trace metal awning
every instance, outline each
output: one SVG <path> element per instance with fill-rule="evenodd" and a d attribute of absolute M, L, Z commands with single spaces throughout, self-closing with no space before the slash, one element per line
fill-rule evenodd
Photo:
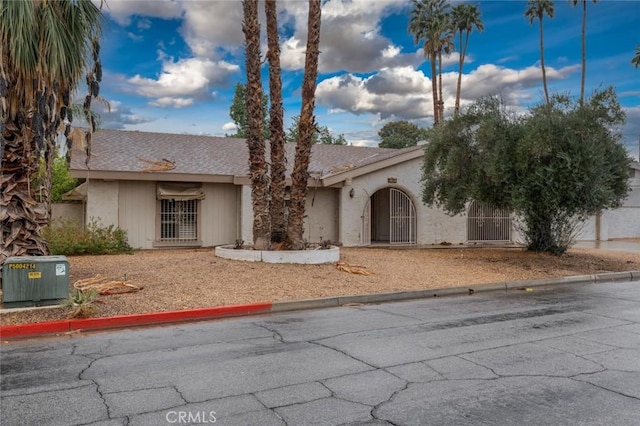
<path fill-rule="evenodd" d="M 203 188 L 199 185 L 195 184 L 173 183 L 158 183 L 157 188 L 157 199 L 162 200 L 202 200 L 206 197 Z"/>

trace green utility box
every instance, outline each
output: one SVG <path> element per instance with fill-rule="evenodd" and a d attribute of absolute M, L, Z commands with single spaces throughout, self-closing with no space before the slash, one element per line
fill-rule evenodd
<path fill-rule="evenodd" d="M 7 258 L 2 269 L 2 300 L 4 308 L 58 304 L 61 299 L 69 298 L 69 264 L 66 256 L 22 256 Z"/>

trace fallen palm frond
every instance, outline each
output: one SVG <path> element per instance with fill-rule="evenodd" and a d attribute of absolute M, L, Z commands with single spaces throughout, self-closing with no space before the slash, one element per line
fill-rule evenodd
<path fill-rule="evenodd" d="M 93 289 L 100 295 L 109 295 L 127 293 L 136 292 L 142 290 L 143 287 L 135 285 L 130 282 L 122 281 L 108 280 L 100 275 L 96 275 L 96 276 L 74 282 L 73 287 L 82 291 Z"/>
<path fill-rule="evenodd" d="M 365 267 L 351 265 L 345 262 L 337 262 L 336 265 L 337 269 L 343 272 L 352 273 L 350 274 L 368 275 L 372 275 L 373 273 L 374 272 L 367 271 Z"/>
<path fill-rule="evenodd" d="M 138 157 L 139 160 L 150 164 L 150 166 L 146 166 L 141 169 L 141 171 L 146 172 L 167 171 L 175 169 L 176 163 L 170 160 L 164 158 L 159 161 L 154 160 L 150 160 Z"/>
<path fill-rule="evenodd" d="M 336 166 L 331 169 L 331 173 L 338 173 L 350 170 L 356 167 L 357 166 L 353 163 L 351 163 L 344 165 L 340 166 Z"/>

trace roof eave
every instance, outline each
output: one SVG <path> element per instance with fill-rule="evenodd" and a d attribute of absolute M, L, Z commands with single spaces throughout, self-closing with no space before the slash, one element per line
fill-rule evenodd
<path fill-rule="evenodd" d="M 220 183 L 234 183 L 234 175 L 223 175 L 175 173 L 151 172 L 112 171 L 77 169 L 70 169 L 70 176 L 74 178 L 85 179 L 118 180 L 151 181 L 195 182 Z"/>
<path fill-rule="evenodd" d="M 423 157 L 423 149 L 415 149 L 389 158 L 345 171 L 330 175 L 324 178 L 321 178 L 322 186 L 333 186 L 343 182 L 347 179 L 351 178 L 352 179 L 367 174 L 411 160 Z"/>

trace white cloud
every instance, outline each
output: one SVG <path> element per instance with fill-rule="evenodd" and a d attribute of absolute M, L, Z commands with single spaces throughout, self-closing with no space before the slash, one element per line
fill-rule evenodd
<path fill-rule="evenodd" d="M 333 111 L 346 111 L 356 114 L 376 114 L 383 120 L 390 118 L 412 120 L 428 118 L 433 115 L 430 78 L 421 71 L 408 66 L 384 68 L 367 78 L 347 74 L 330 78 L 319 83 L 316 92 L 317 102 Z M 504 97 L 505 101 L 515 109 L 534 100 L 534 91 L 541 91 L 541 70 L 536 67 L 530 67 L 520 70 L 511 69 L 485 63 L 468 74 L 463 74 L 461 97 L 461 105 L 466 105 L 481 97 L 498 94 Z M 442 74 L 443 94 L 446 110 L 450 110 L 454 107 L 458 75 L 457 71 Z M 564 79 L 580 68 L 572 65 L 558 70 L 550 67 L 546 69 L 548 82 Z"/>
<path fill-rule="evenodd" d="M 107 109 L 103 103 L 97 102 L 92 102 L 92 110 L 96 112 L 100 117 L 100 128 L 109 129 L 125 129 L 125 126 L 130 125 L 137 125 L 154 121 L 156 118 L 146 117 L 135 112 L 130 108 L 122 104 L 122 102 L 115 100 L 108 100 L 110 109 Z M 83 127 L 87 125 L 85 120 L 81 117 L 74 117 L 73 125 Z"/>
<path fill-rule="evenodd" d="M 175 98 L 169 97 L 163 97 L 149 103 L 149 105 L 158 107 L 163 108 L 171 107 L 176 108 L 180 108 L 193 105 L 195 99 L 191 98 L 183 98 L 179 97 Z"/>
<path fill-rule="evenodd" d="M 237 129 L 237 127 L 235 123 L 231 122 L 226 122 L 228 123 L 222 124 L 224 125 L 220 128 L 224 131 L 236 131 Z"/>
<path fill-rule="evenodd" d="M 174 106 L 186 106 L 186 98 L 207 99 L 211 97 L 212 87 L 216 85 L 223 85 L 228 83 L 231 76 L 239 72 L 239 66 L 223 61 L 215 62 L 209 59 L 191 58 L 174 62 L 170 59 L 164 59 L 162 72 L 157 79 L 148 78 L 137 75 L 127 80 L 130 90 L 139 95 L 149 98 L 157 99 L 153 105 Z M 168 100 L 173 97 L 173 101 Z"/>
<path fill-rule="evenodd" d="M 339 0 L 330 0 L 323 5 L 320 44 L 319 72 L 347 71 L 352 72 L 370 72 L 385 67 L 415 65 L 422 63 L 424 59 L 421 51 L 402 53 L 401 48 L 381 34 L 379 25 L 382 18 L 395 9 L 406 6 L 406 2 L 394 0 L 381 0 L 377 1 L 357 0 L 346 2 Z M 285 2 L 285 15 L 294 22 L 294 30 L 292 35 L 283 40 L 281 62 L 284 69 L 303 69 L 307 35 L 307 16 L 308 10 L 306 2 Z"/>
<path fill-rule="evenodd" d="M 130 24 L 132 16 L 139 16 L 152 17 L 166 19 L 179 18 L 182 14 L 182 2 L 175 0 L 138 0 L 134 1 L 128 0 L 110 0 L 104 3 L 103 12 L 109 16 L 121 25 L 126 26 Z M 102 0 L 93 0 L 94 3 L 100 6 Z"/>

